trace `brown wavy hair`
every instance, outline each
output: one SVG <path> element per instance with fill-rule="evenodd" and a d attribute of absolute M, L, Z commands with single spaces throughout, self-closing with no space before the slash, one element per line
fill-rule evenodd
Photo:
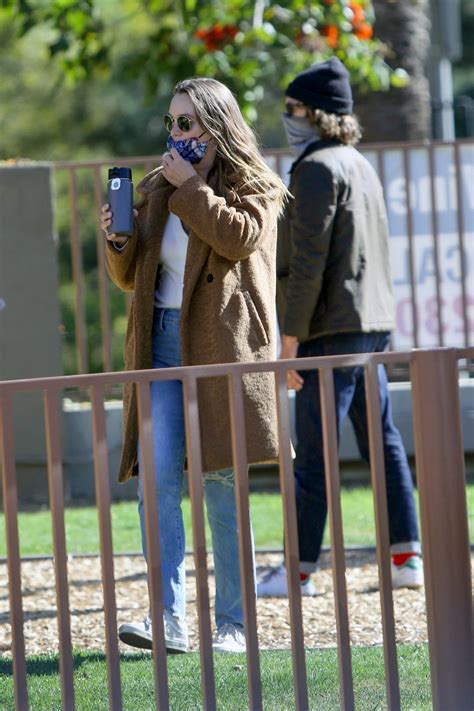
<path fill-rule="evenodd" d="M 332 113 L 328 113 L 318 108 L 313 110 L 308 108 L 309 119 L 312 124 L 317 130 L 322 139 L 334 139 L 344 144 L 353 146 L 360 142 L 362 135 L 362 131 L 357 117 L 353 114 L 337 115 Z"/>

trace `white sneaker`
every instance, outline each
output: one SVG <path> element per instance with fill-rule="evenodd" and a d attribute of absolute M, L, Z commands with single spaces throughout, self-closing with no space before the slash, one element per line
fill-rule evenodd
<path fill-rule="evenodd" d="M 422 561 L 419 555 L 415 555 L 409 557 L 402 565 L 398 566 L 392 562 L 391 566 L 392 582 L 392 589 L 406 588 L 417 589 L 423 586 L 424 582 L 423 568 Z"/>
<path fill-rule="evenodd" d="M 224 623 L 217 631 L 214 637 L 213 644 L 213 650 L 217 652 L 230 653 L 245 653 L 246 649 L 246 642 L 243 630 L 242 628 L 231 623 Z"/>
<path fill-rule="evenodd" d="M 164 622 L 165 642 L 167 651 L 171 653 L 185 653 L 188 649 L 188 634 L 186 621 L 182 620 L 178 617 L 171 614 L 170 610 L 164 610 Z"/>
<path fill-rule="evenodd" d="M 164 610 L 164 621 L 165 642 L 167 651 L 171 653 L 182 653 L 187 652 L 188 646 L 188 635 L 186 622 L 178 617 L 172 615 L 169 610 Z M 152 632 L 151 619 L 148 614 L 142 622 L 123 624 L 119 627 L 119 639 L 126 644 L 142 649 L 152 649 Z"/>
<path fill-rule="evenodd" d="M 257 585 L 257 597 L 288 597 L 288 586 L 286 566 L 281 565 L 273 568 L 261 578 Z M 316 596 L 316 590 L 312 580 L 309 578 L 303 583 L 301 583 L 301 596 Z"/>

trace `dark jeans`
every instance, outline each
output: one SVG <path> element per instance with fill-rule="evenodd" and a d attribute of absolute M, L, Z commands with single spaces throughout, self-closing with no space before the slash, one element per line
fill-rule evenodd
<path fill-rule="evenodd" d="M 295 469 L 299 548 L 301 572 L 314 572 L 319 557 L 327 514 L 327 504 L 325 480 L 318 371 L 300 371 L 305 381 L 302 390 L 296 393 L 296 432 L 297 440 Z M 384 452 L 391 552 L 420 551 L 416 511 L 413 493 L 413 482 L 401 437 L 393 422 L 385 368 L 381 364 L 378 369 Z M 368 431 L 363 367 L 336 369 L 334 375 L 338 442 L 342 422 L 348 414 L 352 422 L 361 456 L 369 462 Z M 319 338 L 299 345 L 298 357 L 322 356 L 386 351 L 389 346 L 389 334 L 373 332 L 340 334 Z"/>

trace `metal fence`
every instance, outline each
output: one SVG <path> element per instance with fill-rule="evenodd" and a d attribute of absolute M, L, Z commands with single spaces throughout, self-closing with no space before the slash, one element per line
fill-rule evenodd
<path fill-rule="evenodd" d="M 361 149 L 377 171 L 384 186 L 389 217 L 391 255 L 396 305 L 397 326 L 394 333 L 392 346 L 394 350 L 405 350 L 415 347 L 432 347 L 443 346 L 468 347 L 474 343 L 474 144 L 471 139 L 453 142 L 439 142 L 376 144 L 362 145 Z M 93 370 L 113 371 L 110 297 L 112 286 L 108 284 L 105 268 L 105 239 L 98 225 L 99 208 L 104 199 L 104 188 L 106 184 L 106 166 L 126 165 L 134 168 L 136 182 L 148 171 L 159 163 L 160 156 L 149 156 L 77 162 L 59 162 L 54 164 L 57 181 L 62 187 L 57 205 L 62 230 L 71 254 L 71 270 L 74 287 L 74 342 L 76 361 L 70 372 L 86 373 L 90 371 L 90 345 L 92 324 L 86 322 L 86 292 L 84 284 L 83 255 L 86 243 L 91 246 L 95 230 L 98 278 L 91 301 L 97 300 L 100 305 L 100 323 L 96 327 L 95 339 L 100 343 L 100 358 L 96 357 Z M 268 163 L 286 180 L 293 157 L 286 150 L 265 152 Z M 123 296 L 123 314 L 126 310 L 126 300 Z"/>
<path fill-rule="evenodd" d="M 61 455 L 59 395 L 64 388 L 89 388 L 93 411 L 94 464 L 100 536 L 109 708 L 114 711 L 122 709 L 119 651 L 116 630 L 116 608 L 103 390 L 118 382 L 136 382 L 148 557 L 148 576 L 154 645 L 153 656 L 156 709 L 169 709 L 169 699 L 162 609 L 158 516 L 155 504 L 151 426 L 150 381 L 181 379 L 183 388 L 197 596 L 201 681 L 204 710 L 216 709 L 203 504 L 203 484 L 197 387 L 200 377 L 227 377 L 228 384 L 244 614 L 247 647 L 248 707 L 252 711 L 263 708 L 253 575 L 242 376 L 250 372 L 273 372 L 275 381 L 280 449 L 279 466 L 288 575 L 295 709 L 302 711 L 309 708 L 303 632 L 294 488 L 286 375 L 287 368 L 319 369 L 337 633 L 341 708 L 347 711 L 354 708 L 354 695 L 337 448 L 333 372 L 336 367 L 361 366 L 365 369 L 372 487 L 374 492 L 377 557 L 380 588 L 387 706 L 392 711 L 401 707 L 391 579 L 386 495 L 378 381 L 378 364 L 404 363 L 409 367 L 412 381 L 413 412 L 421 522 L 433 707 L 437 711 L 471 711 L 474 702 L 472 586 L 458 379 L 459 360 L 474 358 L 474 349 L 444 348 L 408 352 L 313 358 L 252 364 L 217 365 L 0 382 L 0 440 L 8 561 L 10 614 L 16 709 L 29 709 L 24 635 L 12 413 L 12 399 L 17 392 L 32 391 L 43 392 L 55 568 L 62 703 L 63 709 L 74 709 L 73 661 L 71 641 Z"/>

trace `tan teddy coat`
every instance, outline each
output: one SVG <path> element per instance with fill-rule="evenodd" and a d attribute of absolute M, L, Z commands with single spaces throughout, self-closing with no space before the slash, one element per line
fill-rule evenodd
<path fill-rule="evenodd" d="M 127 370 L 152 368 L 152 330 L 155 286 L 159 273 L 161 241 L 170 210 L 179 217 L 189 230 L 180 326 L 182 365 L 193 365 L 271 360 L 275 359 L 275 265 L 277 206 L 272 198 L 248 190 L 228 190 L 223 197 L 216 195 L 211 177 L 208 185 L 198 176 L 190 178 L 177 190 L 154 170 L 137 186 L 142 198 L 134 233 L 123 251 L 119 253 L 109 242 L 107 248 L 107 266 L 110 277 L 120 289 L 134 292 L 127 330 L 125 348 L 125 366 Z M 211 471 L 232 466 L 229 409 L 226 378 L 198 380 L 203 471 Z M 273 461 L 278 457 L 274 380 L 271 373 L 243 377 L 249 463 Z M 124 391 L 124 443 L 118 479 L 122 482 L 138 474 L 137 453 L 138 430 L 136 393 L 134 384 L 126 384 Z"/>

